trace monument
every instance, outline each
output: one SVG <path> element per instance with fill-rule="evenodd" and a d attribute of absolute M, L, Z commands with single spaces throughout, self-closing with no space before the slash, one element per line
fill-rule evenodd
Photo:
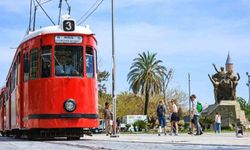
<path fill-rule="evenodd" d="M 236 94 L 236 90 L 240 77 L 239 73 L 235 73 L 233 67 L 232 59 L 231 58 L 230 53 L 228 53 L 227 59 L 225 64 L 226 70 L 222 67 L 221 66 L 220 71 L 217 69 L 215 64 L 213 64 L 214 70 L 215 68 L 216 73 L 211 76 L 208 73 L 208 76 L 213 85 L 214 89 L 214 96 L 215 102 L 213 105 L 209 105 L 207 109 L 204 110 L 203 115 L 207 117 L 208 118 L 214 119 L 216 112 L 220 112 L 222 121 L 222 127 L 228 127 L 232 128 L 236 125 L 235 124 L 240 122 L 243 125 L 248 128 L 249 127 L 249 123 L 245 116 L 245 112 L 241 110 L 239 102 L 235 99 L 237 99 Z"/>

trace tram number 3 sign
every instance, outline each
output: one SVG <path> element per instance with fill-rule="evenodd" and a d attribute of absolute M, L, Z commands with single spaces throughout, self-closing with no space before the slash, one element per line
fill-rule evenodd
<path fill-rule="evenodd" d="M 64 20 L 63 23 L 63 30 L 66 31 L 74 31 L 75 29 L 75 22 L 72 20 Z"/>

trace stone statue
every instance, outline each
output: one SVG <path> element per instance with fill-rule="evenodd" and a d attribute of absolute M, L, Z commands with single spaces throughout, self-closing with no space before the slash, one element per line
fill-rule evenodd
<path fill-rule="evenodd" d="M 224 70 L 224 67 L 220 67 L 221 71 L 217 71 L 219 70 L 217 69 L 215 64 L 213 64 L 213 66 L 214 68 L 217 73 L 212 76 L 214 78 L 218 78 L 216 79 L 221 80 L 225 78 L 226 76 L 226 74 Z"/>
<path fill-rule="evenodd" d="M 218 72 L 211 76 L 213 77 L 211 77 L 208 73 L 208 76 L 210 80 L 213 84 L 214 88 L 214 92 L 215 102 L 217 104 L 219 104 L 221 100 L 236 100 L 236 88 L 240 79 L 240 74 L 239 76 L 238 72 L 236 77 L 233 73 L 232 66 L 229 71 L 228 69 L 225 73 L 224 68 L 224 67 L 219 68 L 221 69 L 220 70 L 219 72 L 215 64 L 213 64 L 213 66 L 216 72 Z M 232 65 L 231 63 L 230 65 Z"/>
<path fill-rule="evenodd" d="M 236 94 L 236 87 L 238 84 L 239 79 L 240 81 L 240 76 L 238 72 L 237 75 L 239 77 L 234 76 L 232 80 L 232 97 L 235 101 L 236 97 L 237 99 Z"/>
<path fill-rule="evenodd" d="M 211 77 L 208 73 L 208 76 L 210 80 L 213 84 L 214 88 L 214 93 L 215 103 L 219 103 L 218 94 L 219 81 L 218 80 L 216 77 L 212 78 Z"/>

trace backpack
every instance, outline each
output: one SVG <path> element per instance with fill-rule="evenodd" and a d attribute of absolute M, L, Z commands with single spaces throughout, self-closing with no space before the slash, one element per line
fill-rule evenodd
<path fill-rule="evenodd" d="M 158 111 L 157 109 L 158 116 L 164 116 L 165 110 L 164 112 L 164 107 L 165 106 L 162 105 L 158 106 Z"/>
<path fill-rule="evenodd" d="M 199 102 L 197 102 L 197 111 L 198 113 L 202 112 L 203 108 L 201 103 Z"/>

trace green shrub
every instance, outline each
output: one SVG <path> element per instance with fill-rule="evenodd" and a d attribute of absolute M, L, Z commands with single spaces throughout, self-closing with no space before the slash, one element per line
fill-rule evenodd
<path fill-rule="evenodd" d="M 139 120 L 134 123 L 134 127 L 137 126 L 140 132 L 141 131 L 143 130 L 141 129 L 147 129 L 147 122 L 140 120 Z"/>

